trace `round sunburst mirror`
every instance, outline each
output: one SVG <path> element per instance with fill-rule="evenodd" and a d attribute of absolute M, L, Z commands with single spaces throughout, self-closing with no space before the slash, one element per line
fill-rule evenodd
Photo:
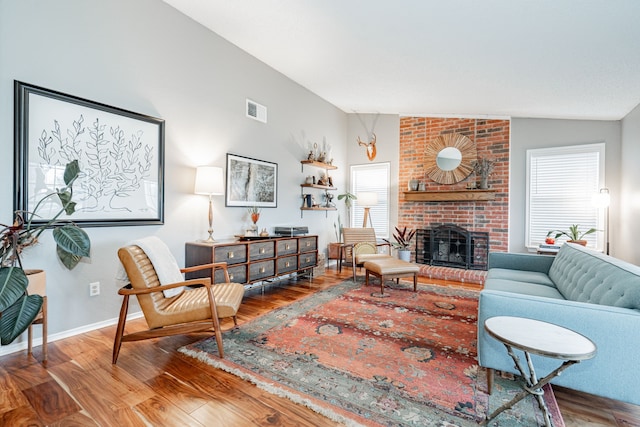
<path fill-rule="evenodd" d="M 454 184 L 467 178 L 473 171 L 473 164 L 477 159 L 477 153 L 475 143 L 470 139 L 462 134 L 454 133 L 437 136 L 427 147 L 425 151 L 425 161 L 426 175 L 435 182 L 443 184 Z"/>

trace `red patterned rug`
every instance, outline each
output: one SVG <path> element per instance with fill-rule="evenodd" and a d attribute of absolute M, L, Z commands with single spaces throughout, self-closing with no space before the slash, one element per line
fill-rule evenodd
<path fill-rule="evenodd" d="M 485 415 L 521 390 L 518 383 L 506 378 L 496 378 L 493 395 L 486 395 L 486 376 L 484 370 L 478 368 L 476 358 L 476 336 L 477 292 L 434 286 L 421 285 L 417 293 L 401 283 L 385 290 L 386 298 L 377 298 L 377 287 L 367 287 L 348 281 L 260 317 L 224 334 L 225 359 L 218 359 L 215 340 L 208 339 L 180 349 L 184 353 L 242 377 L 274 393 L 285 396 L 345 424 L 359 425 L 410 426 L 441 425 L 471 426 L 484 419 Z M 527 399 L 502 414 L 491 425 L 510 426 L 543 424 L 535 398 Z M 563 425 L 550 387 L 545 394 L 557 427 Z"/>

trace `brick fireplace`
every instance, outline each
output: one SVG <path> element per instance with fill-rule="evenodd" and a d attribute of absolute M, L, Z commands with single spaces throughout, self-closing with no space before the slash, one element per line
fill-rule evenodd
<path fill-rule="evenodd" d="M 469 231 L 488 234 L 490 251 L 506 251 L 508 240 L 508 204 L 510 120 L 454 118 L 401 117 L 400 122 L 400 144 L 398 217 L 400 228 L 405 226 L 415 229 L 424 229 L 440 225 L 451 224 Z M 455 184 L 447 185 L 437 183 L 429 179 L 425 174 L 425 149 L 429 143 L 439 136 L 449 133 L 458 133 L 466 136 L 475 142 L 478 156 L 496 161 L 489 182 L 493 200 L 429 201 L 407 201 L 404 192 L 408 190 L 410 179 L 418 179 L 423 183 L 425 191 L 432 193 L 441 193 L 453 191 L 467 191 L 469 179 Z M 455 279 L 455 272 L 449 273 L 449 277 Z M 467 275 L 461 269 L 460 277 Z M 471 196 L 475 194 L 465 193 Z"/>

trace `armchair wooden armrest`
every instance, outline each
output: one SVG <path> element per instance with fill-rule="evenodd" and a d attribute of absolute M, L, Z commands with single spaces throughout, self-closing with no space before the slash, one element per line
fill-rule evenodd
<path fill-rule="evenodd" d="M 215 269 L 221 269 L 224 271 L 225 281 L 227 283 L 231 282 L 230 281 L 226 262 L 217 262 L 215 263 L 211 263 L 194 266 L 182 268 L 179 270 L 183 273 L 198 271 L 206 269 L 211 269 L 211 274 L 212 282 L 214 281 L 213 279 L 215 276 Z"/>
<path fill-rule="evenodd" d="M 176 282 L 171 284 L 152 287 L 153 288 L 135 289 L 129 284 L 125 286 L 118 290 L 118 295 L 139 295 L 148 294 L 156 292 L 162 292 L 163 290 L 186 286 L 201 285 L 207 287 L 211 286 L 210 280 L 207 278 L 203 278 L 201 279 L 193 279 L 181 282 Z"/>

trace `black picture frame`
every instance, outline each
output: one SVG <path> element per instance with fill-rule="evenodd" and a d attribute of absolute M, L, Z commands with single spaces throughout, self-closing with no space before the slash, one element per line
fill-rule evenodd
<path fill-rule="evenodd" d="M 270 162 L 227 153 L 225 205 L 231 207 L 260 207 L 264 208 L 277 207 L 277 187 L 278 165 L 277 163 Z"/>
<path fill-rule="evenodd" d="M 14 211 L 31 211 L 40 199 L 57 187 L 63 187 L 62 175 L 66 164 L 75 159 L 79 160 L 81 173 L 74 185 L 74 200 L 77 204 L 75 214 L 66 218 L 82 226 L 160 225 L 164 223 L 164 164 L 165 122 L 161 119 L 133 112 L 15 80 L 14 88 Z M 40 207 L 38 211 L 39 217 L 33 222 L 46 224 L 48 211 Z M 58 211 L 59 206 L 51 206 L 51 215 Z"/>

